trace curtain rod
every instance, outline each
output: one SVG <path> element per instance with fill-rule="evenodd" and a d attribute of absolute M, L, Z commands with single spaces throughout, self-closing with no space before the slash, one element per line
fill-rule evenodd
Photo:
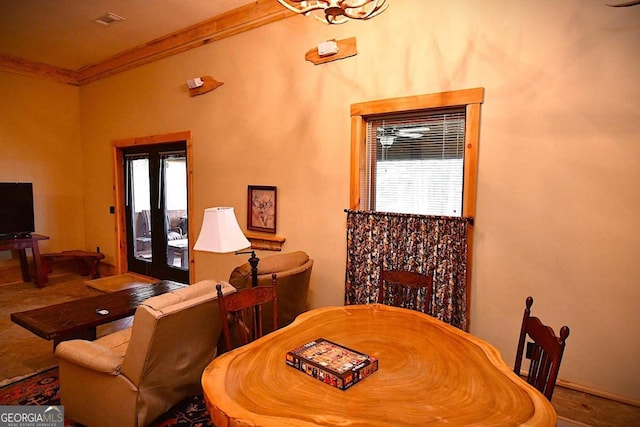
<path fill-rule="evenodd" d="M 348 209 L 344 208 L 344 213 L 350 213 L 366 215 L 381 215 L 401 217 L 412 218 L 424 219 L 447 220 L 462 220 L 472 225 L 474 224 L 474 217 L 459 217 L 443 216 L 431 215 L 411 214 L 390 212 L 372 211 L 368 211 Z"/>

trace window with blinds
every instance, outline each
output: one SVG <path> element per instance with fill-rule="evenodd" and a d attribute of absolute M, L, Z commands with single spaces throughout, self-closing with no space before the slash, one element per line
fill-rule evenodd
<path fill-rule="evenodd" d="M 433 215 L 462 216 L 464 163 L 465 127 L 465 109 L 450 109 L 436 111 L 432 110 L 415 113 L 371 117 L 367 118 L 366 164 L 364 170 L 361 200 L 367 200 L 369 209 L 379 211 Z"/>

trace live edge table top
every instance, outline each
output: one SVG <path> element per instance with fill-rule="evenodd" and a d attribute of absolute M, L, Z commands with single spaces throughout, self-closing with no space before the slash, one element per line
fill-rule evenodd
<path fill-rule="evenodd" d="M 214 359 L 203 373 L 202 384 L 208 410 L 215 426 L 312 427 L 320 426 L 379 427 L 387 426 L 460 425 L 505 426 L 509 425 L 556 426 L 555 410 L 544 396 L 516 375 L 503 361 L 497 349 L 482 340 L 420 312 L 382 305 L 373 304 L 320 308 L 301 314 L 289 325 Z M 345 391 L 328 385 L 285 364 L 286 352 L 321 337 L 374 357 L 379 361 L 378 370 Z"/>
<path fill-rule="evenodd" d="M 95 328 L 100 325 L 133 315 L 138 305 L 145 300 L 151 297 L 182 288 L 189 285 L 171 281 L 160 281 L 156 283 L 91 297 L 83 298 L 44 307 L 21 312 L 11 313 L 11 321 L 48 340 L 54 340 L 54 348 L 60 341 L 76 338 L 95 339 Z M 108 314 L 98 314 L 97 310 L 108 310 Z"/>

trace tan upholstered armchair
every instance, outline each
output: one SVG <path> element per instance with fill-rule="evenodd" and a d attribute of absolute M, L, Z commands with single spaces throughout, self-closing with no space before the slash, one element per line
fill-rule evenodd
<path fill-rule="evenodd" d="M 130 427 L 145 426 L 184 398 L 201 392 L 200 378 L 205 367 L 216 355 L 216 348 L 221 332 L 219 308 L 216 298 L 216 282 L 210 280 L 197 283 L 189 287 L 148 299 L 137 308 L 132 327 L 100 338 L 94 341 L 76 340 L 62 342 L 57 346 L 55 354 L 59 357 L 61 403 L 65 408 L 65 415 L 77 422 L 90 426 L 113 426 Z M 233 291 L 233 287 L 226 283 L 223 292 L 227 293 Z"/>
<path fill-rule="evenodd" d="M 283 327 L 292 322 L 298 315 L 307 310 L 307 300 L 310 278 L 313 262 L 305 252 L 301 251 L 262 257 L 258 265 L 258 285 L 271 285 L 271 274 L 276 273 L 277 277 L 278 321 L 278 326 Z M 248 262 L 234 269 L 230 276 L 229 281 L 235 288 L 240 289 L 251 287 L 251 268 Z M 264 333 L 270 332 L 272 321 L 271 307 L 267 306 L 263 311 L 263 317 Z"/>

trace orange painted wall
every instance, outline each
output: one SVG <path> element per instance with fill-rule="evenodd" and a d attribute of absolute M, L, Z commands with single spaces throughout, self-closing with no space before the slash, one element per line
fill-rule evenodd
<path fill-rule="evenodd" d="M 0 73 L 0 152 L 0 182 L 33 182 L 35 221 L 36 233 L 48 235 L 51 240 L 40 242 L 40 249 L 42 253 L 85 248 L 83 160 L 79 121 L 79 88 L 5 73 Z M 0 266 L 17 262 L 7 250 L 0 253 Z"/>

